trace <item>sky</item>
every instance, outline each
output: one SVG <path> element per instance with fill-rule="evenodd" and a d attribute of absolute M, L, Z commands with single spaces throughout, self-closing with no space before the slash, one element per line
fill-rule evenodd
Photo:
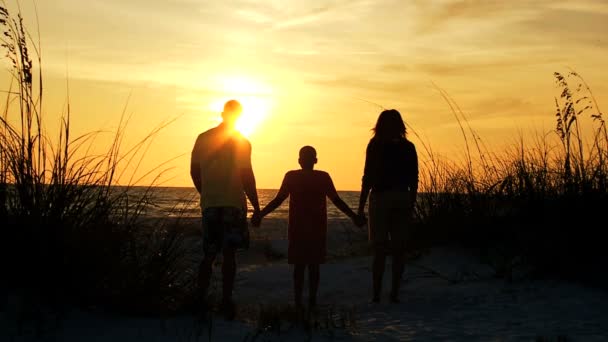
<path fill-rule="evenodd" d="M 131 117 L 125 136 L 125 145 L 134 144 L 162 122 L 172 122 L 157 134 L 146 154 L 140 170 L 166 169 L 161 184 L 171 186 L 191 186 L 188 157 L 197 135 L 216 125 L 224 101 L 233 98 L 243 101 L 248 118 L 242 124 L 253 146 L 252 161 L 259 188 L 278 188 L 286 171 L 298 168 L 297 155 L 300 146 L 311 145 L 318 149 L 318 168 L 329 172 L 339 190 L 359 190 L 367 143 L 381 107 L 398 109 L 411 129 L 409 135 L 422 156 L 422 142 L 447 158 L 462 158 L 464 141 L 449 105 L 442 98 L 437 88 L 445 90 L 465 113 L 469 122 L 491 149 L 499 151 L 515 143 L 520 136 L 549 133 L 554 128 L 555 98 L 560 94 L 553 77 L 555 71 L 566 73 L 572 68 L 585 78 L 601 105 L 608 106 L 608 39 L 608 1 L 592 0 L 579 1 L 383 0 L 286 1 L 224 0 L 36 0 L 19 2 L 26 26 L 40 41 L 47 127 L 52 131 L 69 101 L 74 134 L 116 130 L 123 112 Z M 109 143 L 111 134 L 102 133 L 96 143 L 101 150 Z M 10 78 L 7 67 L 0 77 L 0 86 L 7 89 Z M 5 0 L 8 8 L 15 12 L 17 1 Z"/>

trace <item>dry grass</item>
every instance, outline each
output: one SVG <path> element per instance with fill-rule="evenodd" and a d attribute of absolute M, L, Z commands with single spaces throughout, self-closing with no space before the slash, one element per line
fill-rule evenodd
<path fill-rule="evenodd" d="M 416 212 L 417 233 L 415 243 L 426 246 L 442 243 L 458 242 L 478 250 L 482 259 L 494 267 L 498 276 L 510 278 L 514 269 L 522 265 L 533 266 L 539 273 L 592 277 L 598 274 L 593 270 L 605 260 L 599 226 L 605 219 L 602 209 L 608 205 L 606 156 L 608 158 L 608 137 L 603 116 L 590 89 L 581 76 L 573 71 L 565 76 L 559 73 L 554 74 L 560 93 L 556 101 L 556 133 L 540 135 L 531 143 L 522 138 L 517 145 L 498 155 L 486 148 L 481 138 L 470 125 L 467 117 L 445 91 L 437 89 L 449 105 L 460 127 L 466 146 L 464 163 L 439 158 L 427 144 L 422 141 L 421 192 Z M 584 135 L 584 131 L 593 133 L 588 140 Z M 592 130 L 582 128 L 586 123 Z"/>
<path fill-rule="evenodd" d="M 40 64 L 39 43 L 35 42 L 25 27 L 20 13 L 15 17 L 0 5 L 0 26 L 3 30 L 2 47 L 11 66 L 12 86 L 7 92 L 0 120 L 0 217 L 5 252 L 5 290 L 30 298 L 32 303 L 59 305 L 70 301 L 83 305 L 108 305 L 131 311 L 156 312 L 175 308 L 176 300 L 183 296 L 185 277 L 182 265 L 188 255 L 181 232 L 169 226 L 144 227 L 139 223 L 140 214 L 148 204 L 154 188 L 165 172 L 164 163 L 138 177 L 141 163 L 155 136 L 171 122 L 161 123 L 140 141 L 132 146 L 125 146 L 124 139 L 129 120 L 124 111 L 112 142 L 103 154 L 93 154 L 98 132 L 72 137 L 69 102 L 56 135 L 46 130 L 43 103 L 43 82 L 40 68 L 33 68 L 36 63 Z M 154 179 L 151 186 L 132 192 L 132 185 L 151 175 Z M 129 180 L 125 186 L 115 186 L 119 180 Z"/>

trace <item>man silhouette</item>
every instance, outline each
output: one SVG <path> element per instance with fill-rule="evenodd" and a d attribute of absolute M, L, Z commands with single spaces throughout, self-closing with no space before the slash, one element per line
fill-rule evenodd
<path fill-rule="evenodd" d="M 203 311 L 207 312 L 207 298 L 213 264 L 218 253 L 223 253 L 222 274 L 222 306 L 226 319 L 234 319 L 235 309 L 232 297 L 236 272 L 236 250 L 249 247 L 249 235 L 247 221 L 247 196 L 254 210 L 254 217 L 260 213 L 255 178 L 251 164 L 251 143 L 235 129 L 236 122 L 242 112 L 242 105 L 234 99 L 225 103 L 222 115 L 222 124 L 199 135 L 192 150 L 191 161 L 191 178 L 200 196 L 200 203 L 202 211 L 203 243 L 204 256 L 199 269 L 198 285 L 203 302 Z"/>

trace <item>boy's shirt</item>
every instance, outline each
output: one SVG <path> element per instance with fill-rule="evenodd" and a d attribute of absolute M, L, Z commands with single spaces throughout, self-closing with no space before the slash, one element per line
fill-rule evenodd
<path fill-rule="evenodd" d="M 286 173 L 278 195 L 289 195 L 289 215 L 288 236 L 289 240 L 296 241 L 304 241 L 321 240 L 325 241 L 327 229 L 327 197 L 333 197 L 338 195 L 331 178 L 327 172 L 316 170 L 294 170 Z"/>

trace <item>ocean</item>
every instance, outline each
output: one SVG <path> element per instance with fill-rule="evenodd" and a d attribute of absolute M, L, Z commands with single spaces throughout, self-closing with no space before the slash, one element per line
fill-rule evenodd
<path fill-rule="evenodd" d="M 146 209 L 143 214 L 148 217 L 198 217 L 201 215 L 199 203 L 199 195 L 193 187 L 156 187 L 152 189 L 152 195 L 150 199 L 150 204 Z M 355 212 L 358 206 L 359 196 L 359 191 L 338 191 L 339 195 Z M 278 190 L 274 189 L 258 189 L 258 194 L 260 205 L 262 208 L 274 198 Z M 266 217 L 273 218 L 287 219 L 289 198 L 282 205 Z M 328 220 L 343 219 L 348 218 L 341 212 L 328 200 Z M 135 187 L 129 190 L 135 197 L 147 188 Z M 249 210 L 253 210 L 248 202 Z"/>

